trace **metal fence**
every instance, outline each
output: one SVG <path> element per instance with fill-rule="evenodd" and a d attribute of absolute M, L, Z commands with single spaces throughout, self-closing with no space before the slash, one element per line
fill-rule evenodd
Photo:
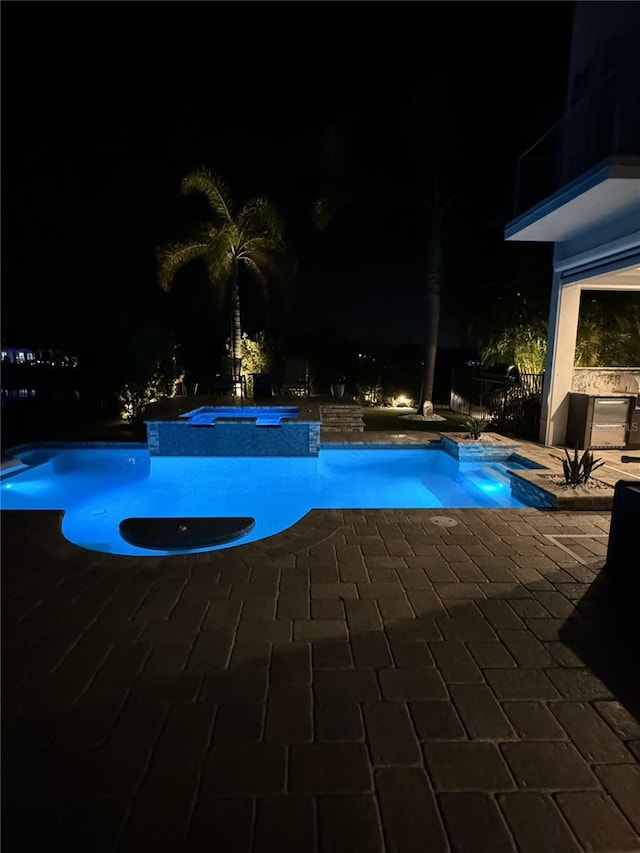
<path fill-rule="evenodd" d="M 520 374 L 516 376 L 474 375 L 464 371 L 453 371 L 452 376 L 450 402 L 451 409 L 474 417 L 486 418 L 491 421 L 493 429 L 518 437 L 536 440 L 538 436 L 539 424 L 541 412 L 542 390 L 544 374 Z"/>

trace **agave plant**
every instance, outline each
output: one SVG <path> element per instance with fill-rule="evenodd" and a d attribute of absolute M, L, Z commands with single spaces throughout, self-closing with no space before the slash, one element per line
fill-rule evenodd
<path fill-rule="evenodd" d="M 563 472 L 566 485 L 586 485 L 594 470 L 604 464 L 604 460 L 596 459 L 588 448 L 580 457 L 576 446 L 572 457 L 566 447 L 564 450 L 565 458 L 561 460 L 563 464 Z"/>

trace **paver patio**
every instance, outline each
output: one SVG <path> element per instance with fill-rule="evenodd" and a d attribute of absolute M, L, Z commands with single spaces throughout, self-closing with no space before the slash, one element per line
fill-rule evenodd
<path fill-rule="evenodd" d="M 261 542 L 205 554 L 133 558 L 80 550 L 62 537 L 58 512 L 3 512 L 3 842 L 6 853 L 30 851 L 220 851 L 224 853 L 356 853 L 640 851 L 640 606 L 602 574 L 610 515 L 515 509 L 313 511 L 293 529 Z"/>

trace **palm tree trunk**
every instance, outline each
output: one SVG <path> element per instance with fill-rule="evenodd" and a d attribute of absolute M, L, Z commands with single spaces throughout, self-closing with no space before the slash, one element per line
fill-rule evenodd
<path fill-rule="evenodd" d="M 440 311 L 440 295 L 442 260 L 441 221 L 441 209 L 435 209 L 431 220 L 427 274 L 427 285 L 426 289 L 428 318 L 425 348 L 424 371 L 418 408 L 418 413 L 428 415 L 433 413 L 433 391 L 438 338 Z"/>
<path fill-rule="evenodd" d="M 242 355 L 241 340 L 242 340 L 241 323 L 240 298 L 238 276 L 238 271 L 236 267 L 231 286 L 232 333 L 232 354 L 234 359 L 241 359 Z"/>
<path fill-rule="evenodd" d="M 233 393 L 234 397 L 242 396 L 242 386 L 239 375 L 241 369 L 242 355 L 242 339 L 241 322 L 240 297 L 238 275 L 238 270 L 236 265 L 234 272 L 231 288 L 232 332 L 232 344 L 233 374 L 234 382 Z"/>

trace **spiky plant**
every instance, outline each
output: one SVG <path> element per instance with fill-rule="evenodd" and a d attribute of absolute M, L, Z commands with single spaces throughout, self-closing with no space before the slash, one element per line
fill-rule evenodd
<path fill-rule="evenodd" d="M 247 269 L 256 280 L 268 297 L 268 284 L 275 283 L 285 286 L 292 282 L 295 266 L 291 252 L 285 241 L 283 222 L 272 203 L 264 197 L 251 198 L 237 212 L 228 188 L 221 178 L 203 166 L 187 174 L 181 182 L 182 195 L 200 194 L 208 201 L 213 218 L 200 224 L 188 238 L 181 242 L 172 242 L 157 248 L 159 283 L 163 290 L 170 291 L 176 274 L 183 267 L 195 260 L 203 262 L 207 271 L 214 305 L 219 309 L 225 302 L 231 307 L 232 321 L 232 352 L 234 358 L 240 359 L 242 338 L 239 275 L 241 268 Z"/>
<path fill-rule="evenodd" d="M 562 460 L 563 466 L 563 472 L 566 485 L 574 486 L 587 484 L 594 470 L 605 464 L 603 460 L 595 458 L 590 450 L 587 449 L 580 457 L 576 446 L 572 456 L 566 448 L 564 450 L 565 458 L 555 457 Z"/>
<path fill-rule="evenodd" d="M 586 484 L 590 478 L 593 471 L 605 464 L 605 461 L 600 459 L 596 460 L 591 450 L 586 450 L 581 460 L 583 473 L 582 478 L 582 483 Z"/>

